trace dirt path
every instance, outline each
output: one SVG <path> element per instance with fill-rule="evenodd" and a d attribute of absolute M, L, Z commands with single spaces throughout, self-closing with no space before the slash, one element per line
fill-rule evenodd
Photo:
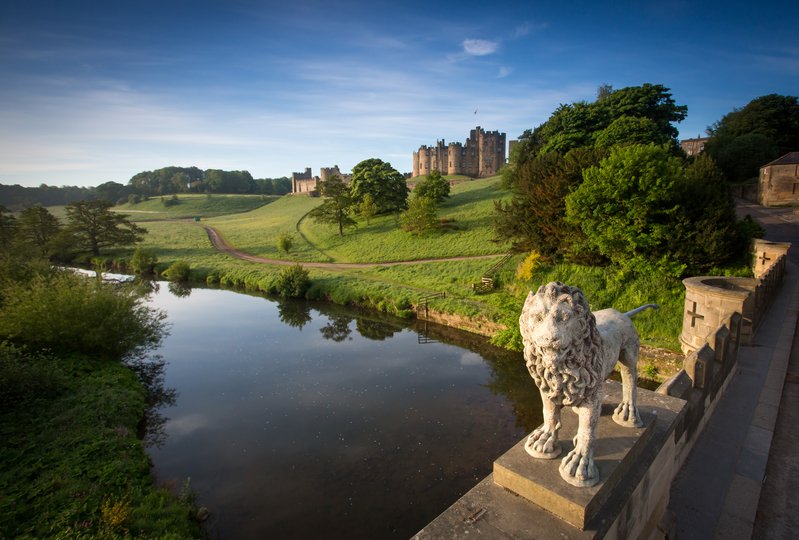
<path fill-rule="evenodd" d="M 408 265 L 424 263 L 470 260 L 488 259 L 504 256 L 504 254 L 456 257 L 436 259 L 425 259 L 377 263 L 340 263 L 306 262 L 291 261 L 254 256 L 236 249 L 228 244 L 216 229 L 207 225 L 203 227 L 206 232 L 213 247 L 220 251 L 237 258 L 252 262 L 275 265 L 288 266 L 302 263 L 303 267 L 333 270 L 344 270 L 361 268 L 384 267 L 399 265 Z"/>

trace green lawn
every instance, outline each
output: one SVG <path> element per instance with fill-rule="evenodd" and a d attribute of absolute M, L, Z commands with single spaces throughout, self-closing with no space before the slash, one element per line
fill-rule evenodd
<path fill-rule="evenodd" d="M 193 194 L 179 194 L 177 203 L 170 206 L 165 206 L 164 201 L 169 201 L 172 195 L 161 197 L 154 197 L 136 204 L 126 204 L 114 206 L 113 210 L 130 215 L 130 219 L 136 222 L 168 219 L 191 218 L 196 216 L 209 217 L 246 212 L 262 207 L 280 198 L 276 196 L 257 195 Z"/>
<path fill-rule="evenodd" d="M 375 217 L 368 224 L 360 220 L 357 228 L 346 230 L 343 238 L 339 238 L 337 227 L 318 224 L 309 219 L 303 219 L 299 229 L 308 241 L 337 262 L 369 262 L 415 260 L 431 258 L 444 258 L 505 253 L 509 245 L 493 243 L 493 217 L 494 201 L 509 197 L 508 192 L 499 189 L 499 178 L 469 181 L 453 186 L 450 196 L 439 209 L 439 218 L 449 221 L 447 229 L 421 238 L 401 230 L 394 215 Z"/>

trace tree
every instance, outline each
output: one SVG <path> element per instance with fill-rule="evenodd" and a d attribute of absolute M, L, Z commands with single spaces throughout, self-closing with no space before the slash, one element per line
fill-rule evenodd
<path fill-rule="evenodd" d="M 421 181 L 417 184 L 413 193 L 420 197 L 426 197 L 431 199 L 437 204 L 441 204 L 445 198 L 449 198 L 450 188 L 449 182 L 443 177 L 439 171 L 433 170 Z"/>
<path fill-rule="evenodd" d="M 668 88 L 660 84 L 646 84 L 614 90 L 606 85 L 599 88 L 596 101 L 592 103 L 582 101 L 559 106 L 545 123 L 532 130 L 527 130 L 520 138 L 522 142 L 519 152 L 511 161 L 523 162 L 537 155 L 553 151 L 564 153 L 574 148 L 597 146 L 609 146 L 613 144 L 644 144 L 649 143 L 662 144 L 668 141 L 676 153 L 678 146 L 676 138 L 679 132 L 671 123 L 683 121 L 687 114 L 687 107 L 675 103 Z M 611 127 L 617 121 L 621 124 Z"/>
<path fill-rule="evenodd" d="M 398 212 L 407 207 L 408 190 L 404 176 L 388 163 L 376 158 L 363 160 L 353 168 L 350 188 L 352 196 L 357 203 L 362 203 L 364 196 L 368 193 L 372 196 L 378 207 L 378 213 Z"/>
<path fill-rule="evenodd" d="M 590 167 L 584 171 L 584 181 L 576 190 L 566 197 L 567 219 L 570 223 L 579 226 L 592 246 L 616 265 L 632 271 L 657 271 L 671 275 L 680 275 L 685 269 L 670 257 L 669 249 L 674 231 L 675 218 L 680 209 L 674 197 L 682 172 L 680 159 L 669 155 L 667 147 L 651 145 L 639 146 L 616 147 L 597 167 Z"/>
<path fill-rule="evenodd" d="M 49 254 L 51 241 L 57 236 L 61 229 L 59 220 L 45 208 L 41 206 L 35 206 L 26 209 L 21 212 L 18 221 L 18 229 L 17 234 L 19 239 L 23 242 L 36 248 L 40 255 L 45 256 Z"/>
<path fill-rule="evenodd" d="M 16 233 L 17 221 L 11 212 L 4 206 L 0 205 L 0 248 L 6 250 L 10 247 Z"/>
<path fill-rule="evenodd" d="M 325 201 L 319 206 L 313 209 L 308 215 L 316 222 L 321 223 L 338 225 L 339 237 L 343 239 L 343 232 L 344 228 L 357 226 L 356 222 L 350 215 L 354 202 L 348 188 L 339 175 L 332 175 L 329 179 L 320 183 L 320 188 L 321 194 L 325 197 Z"/>
<path fill-rule="evenodd" d="M 419 235 L 423 235 L 438 229 L 439 223 L 436 213 L 436 205 L 435 201 L 428 197 L 413 195 L 409 200 L 408 209 L 401 216 L 401 225 L 403 230 Z"/>
<path fill-rule="evenodd" d="M 374 199 L 370 193 L 366 193 L 358 206 L 360 218 L 364 220 L 369 224 L 371 218 L 377 214 L 378 209 L 377 205 L 374 200 Z"/>
<path fill-rule="evenodd" d="M 107 201 L 97 200 L 99 201 L 81 201 L 69 204 L 66 208 L 67 220 L 67 229 L 77 241 L 78 246 L 90 250 L 93 255 L 100 255 L 100 247 L 127 245 L 140 241 L 142 237 L 147 231 L 128 220 L 127 215 L 114 212 L 109 209 L 114 205 Z"/>
<path fill-rule="evenodd" d="M 512 197 L 508 202 L 495 201 L 495 235 L 498 240 L 512 242 L 514 251 L 522 252 L 539 251 L 547 260 L 557 259 L 573 252 L 572 245 L 583 238 L 579 226 L 566 222 L 565 197 L 582 182 L 583 169 L 598 164 L 607 152 L 595 149 L 575 149 L 564 155 L 553 152 L 537 156 L 517 166 L 515 174 L 516 180 L 511 187 Z"/>
<path fill-rule="evenodd" d="M 740 182 L 757 176 L 761 166 L 799 147 L 799 99 L 795 96 L 784 96 L 776 94 L 770 94 L 753 99 L 744 108 L 733 110 L 707 129 L 710 137 L 705 146 L 705 151 L 717 162 L 729 181 Z"/>
<path fill-rule="evenodd" d="M 597 166 L 586 169 L 583 174 L 584 182 L 566 198 L 567 221 L 581 228 L 591 246 L 617 266 L 635 273 L 649 272 L 676 277 L 705 270 L 724 263 L 740 254 L 742 243 L 738 231 L 731 195 L 722 183 L 718 169 L 709 157 L 704 157 L 684 167 L 682 159 L 672 155 L 669 145 L 635 145 L 614 148 L 610 155 Z"/>

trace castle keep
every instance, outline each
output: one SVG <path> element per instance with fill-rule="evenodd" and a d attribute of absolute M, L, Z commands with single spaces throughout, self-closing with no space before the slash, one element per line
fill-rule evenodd
<path fill-rule="evenodd" d="M 486 132 L 479 126 L 470 131 L 469 137 L 464 145 L 458 142 L 454 142 L 447 145 L 443 139 L 437 142 L 435 147 L 421 146 L 418 151 L 413 153 L 413 177 L 426 175 L 435 170 L 444 175 L 464 175 L 472 177 L 486 177 L 495 175 L 505 163 L 506 157 L 506 134 L 498 131 Z"/>

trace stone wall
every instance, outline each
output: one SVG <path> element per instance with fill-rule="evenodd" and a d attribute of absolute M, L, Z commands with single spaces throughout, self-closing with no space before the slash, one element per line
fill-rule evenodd
<path fill-rule="evenodd" d="M 799 152 L 792 152 L 760 168 L 759 179 L 759 203 L 764 206 L 787 206 L 799 203 Z"/>

